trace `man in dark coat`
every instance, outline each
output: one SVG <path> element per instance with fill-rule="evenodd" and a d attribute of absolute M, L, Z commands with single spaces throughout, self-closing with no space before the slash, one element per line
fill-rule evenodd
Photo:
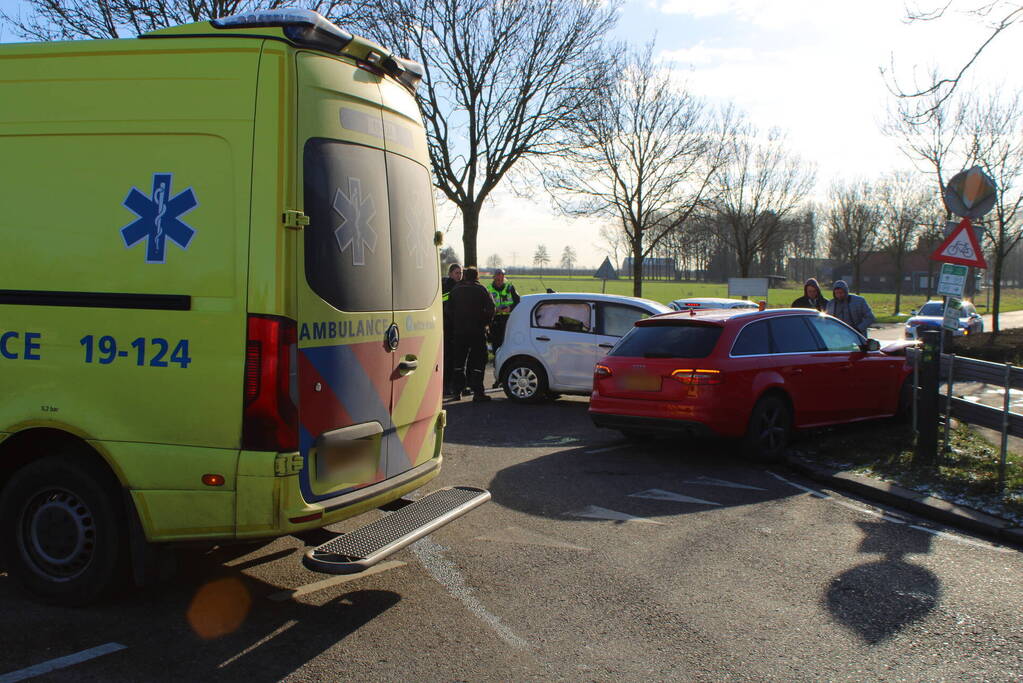
<path fill-rule="evenodd" d="M 794 300 L 791 306 L 794 308 L 803 308 L 814 309 L 818 311 L 825 311 L 828 301 L 821 293 L 820 287 L 818 281 L 814 278 L 808 278 L 804 285 L 804 295 Z"/>
<path fill-rule="evenodd" d="M 448 303 L 448 315 L 452 332 L 452 387 L 469 386 L 474 395 L 474 401 L 487 401 L 491 398 L 484 393 L 483 379 L 487 356 L 486 333 L 495 311 L 494 301 L 486 287 L 479 283 L 478 268 L 471 266 L 463 269 L 462 279 L 450 292 Z M 460 394 L 451 393 L 449 397 L 454 398 Z"/>
<path fill-rule="evenodd" d="M 451 360 L 452 356 L 451 342 L 453 335 L 450 324 L 449 307 L 449 300 L 450 294 L 454 287 L 462 279 L 462 269 L 459 263 L 451 263 L 448 268 L 448 276 L 441 280 L 443 317 L 443 331 L 444 335 L 443 348 L 443 372 L 444 394 L 452 393 L 456 391 L 461 391 L 461 386 L 457 388 L 452 387 L 453 377 Z"/>

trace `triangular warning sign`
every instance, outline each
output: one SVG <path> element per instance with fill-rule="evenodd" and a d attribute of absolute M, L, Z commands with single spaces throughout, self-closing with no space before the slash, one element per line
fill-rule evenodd
<path fill-rule="evenodd" d="M 594 278 L 607 280 L 610 279 L 618 279 L 618 275 L 610 261 L 606 256 L 602 264 L 594 274 Z"/>
<path fill-rule="evenodd" d="M 932 255 L 931 259 L 940 261 L 981 268 L 988 268 L 969 218 L 964 218 Z"/>

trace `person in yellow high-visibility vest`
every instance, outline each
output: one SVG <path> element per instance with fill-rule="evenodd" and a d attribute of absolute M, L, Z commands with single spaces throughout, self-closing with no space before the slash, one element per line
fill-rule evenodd
<path fill-rule="evenodd" d="M 495 314 L 490 327 L 490 340 L 495 355 L 503 343 L 507 324 L 511 311 L 520 302 L 520 297 L 512 283 L 506 281 L 504 271 L 498 267 L 494 272 L 492 281 L 488 288 L 495 304 Z"/>

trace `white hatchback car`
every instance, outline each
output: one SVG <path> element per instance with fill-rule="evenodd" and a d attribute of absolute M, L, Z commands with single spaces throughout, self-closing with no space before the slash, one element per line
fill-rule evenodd
<path fill-rule="evenodd" d="M 592 293 L 556 293 L 524 295 L 510 315 L 504 341 L 495 358 L 496 375 L 507 396 L 514 401 L 529 402 L 543 400 L 551 394 L 571 394 L 590 395 L 592 388 L 594 366 L 639 319 L 672 311 L 668 307 L 655 301 L 633 297 Z"/>

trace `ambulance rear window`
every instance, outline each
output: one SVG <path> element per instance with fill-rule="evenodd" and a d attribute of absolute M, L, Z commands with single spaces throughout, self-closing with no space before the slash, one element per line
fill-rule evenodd
<path fill-rule="evenodd" d="M 305 209 L 311 223 L 305 229 L 305 271 L 310 287 L 322 298 L 336 308 L 346 311 L 416 310 L 426 308 L 435 300 L 439 286 L 437 255 L 433 239 L 435 227 L 430 176 L 426 168 L 408 159 L 373 148 L 323 139 L 310 139 L 306 144 L 304 157 Z"/>

